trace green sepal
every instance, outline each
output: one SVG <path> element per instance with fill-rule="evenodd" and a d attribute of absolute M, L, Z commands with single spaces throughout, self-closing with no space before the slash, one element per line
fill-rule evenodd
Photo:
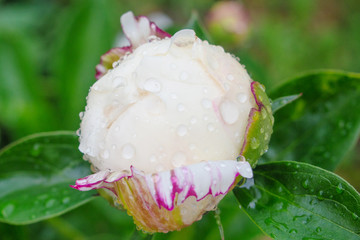
<path fill-rule="evenodd" d="M 268 146 L 273 129 L 274 118 L 273 118 L 270 100 L 266 94 L 264 86 L 258 82 L 251 82 L 251 90 L 253 94 L 255 102 L 257 106 L 251 109 L 249 116 L 248 124 L 246 129 L 244 142 L 241 151 L 240 155 L 244 156 L 246 160 L 250 163 L 253 168 L 255 167 L 257 162 L 261 155 L 262 155 L 268 150 Z"/>

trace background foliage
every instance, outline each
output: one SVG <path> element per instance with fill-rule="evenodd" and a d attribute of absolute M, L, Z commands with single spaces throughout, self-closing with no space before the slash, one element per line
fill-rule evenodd
<path fill-rule="evenodd" d="M 261 161 L 266 162 L 274 158 L 278 160 L 295 160 L 317 156 L 323 168 L 336 171 L 359 191 L 360 187 L 360 151 L 357 142 L 359 131 L 359 114 L 354 105 L 359 102 L 359 84 L 358 77 L 329 71 L 297 78 L 295 86 L 286 83 L 289 78 L 302 72 L 320 68 L 331 68 L 360 73 L 360 32 L 357 27 L 360 22 L 360 3 L 356 0 L 320 0 L 260 1 L 242 0 L 243 4 L 250 17 L 249 30 L 246 39 L 235 44 L 227 43 L 224 48 L 234 53 L 247 68 L 253 79 L 264 84 L 272 98 L 294 94 L 300 87 L 302 92 L 315 85 L 303 84 L 309 77 L 329 84 L 326 92 L 321 90 L 326 84 L 321 84 L 312 92 L 313 96 L 304 95 L 300 100 L 278 112 L 275 118 L 280 119 L 277 123 L 270 151 Z M 150 1 L 82 0 L 22 0 L 12 1 L 0 0 L 0 147 L 5 146 L 21 137 L 38 132 L 61 130 L 75 131 L 79 125 L 78 113 L 83 110 L 88 89 L 94 81 L 95 66 L 98 62 L 100 55 L 116 45 L 120 31 L 119 16 L 130 9 L 137 15 L 148 15 L 155 12 L 163 12 L 172 18 L 174 24 L 169 31 L 185 25 L 190 17 L 193 9 L 197 11 L 200 19 L 206 25 L 206 16 L 213 5 L 219 1 L 205 0 L 191 1 L 154 0 Z M 124 212 L 118 211 L 109 206 L 105 200 L 95 197 L 92 201 L 64 215 L 33 224 L 16 226 L 0 223 L 0 239 L 125 239 L 130 237 L 135 228 L 131 218 Z M 227 239 L 268 239 L 243 212 L 233 194 L 229 194 L 220 204 L 221 218 Z M 312 135 L 292 148 L 301 150 L 295 156 L 276 150 L 284 148 L 278 144 L 292 137 L 304 123 L 310 126 L 318 124 L 323 131 L 318 133 L 317 142 L 329 139 L 327 133 L 335 139 L 333 144 L 322 143 L 323 148 L 311 148 Z M 208 214 L 201 221 L 181 231 L 168 234 L 166 239 L 220 239 L 213 212 Z M 1 167 L 0 179 L 5 176 L 4 169 L 19 169 L 11 162 Z M 292 116 L 298 120 L 291 127 L 282 116 Z M 336 148 L 339 139 L 346 139 L 340 143 L 349 151 L 342 151 Z M 2 217 L 14 208 L 2 206 Z M 46 183 L 47 179 L 43 176 L 32 187 Z M 321 121 L 322 116 L 335 120 L 324 125 Z M 269 176 L 265 164 L 258 172 Z M 36 155 L 39 150 L 28 144 L 29 150 Z M 285 128 L 294 129 L 285 133 L 280 130 Z M 43 205 L 52 200 L 43 198 Z M 301 112 L 301 107 L 307 109 L 308 113 Z M 344 78 L 353 78 L 344 84 Z M 332 107 L 338 110 L 330 115 Z M 50 190 L 59 182 L 48 186 Z M 242 203 L 242 208 L 246 207 L 249 203 Z M 312 164 L 318 165 L 316 161 L 310 160 Z M 235 196 L 241 196 L 240 189 Z M 49 216 L 58 215 L 49 212 Z"/>

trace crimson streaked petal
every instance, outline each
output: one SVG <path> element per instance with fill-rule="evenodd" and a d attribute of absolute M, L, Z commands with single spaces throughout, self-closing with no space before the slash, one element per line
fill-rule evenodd
<path fill-rule="evenodd" d="M 136 48 L 142 44 L 147 42 L 150 36 L 155 36 L 159 38 L 171 37 L 171 35 L 160 29 L 155 23 L 150 21 L 147 17 L 141 16 L 135 17 L 132 12 L 128 12 L 123 14 L 120 19 L 123 30 L 126 36 L 130 43 L 132 48 Z"/>

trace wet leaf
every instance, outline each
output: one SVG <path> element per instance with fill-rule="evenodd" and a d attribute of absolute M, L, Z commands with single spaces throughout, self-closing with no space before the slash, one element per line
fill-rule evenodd
<path fill-rule="evenodd" d="M 360 74 L 331 71 L 324 71 L 305 75 L 292 80 L 270 92 L 270 97 L 273 99 L 287 95 L 303 93 L 302 97 L 276 112 L 274 130 L 270 143 L 269 152 L 263 157 L 267 161 L 290 160 L 310 163 L 332 171 L 355 144 L 359 136 L 360 130 Z"/>
<path fill-rule="evenodd" d="M 241 188 L 234 189 L 234 193 L 244 210 L 253 221 L 265 232 L 271 237 L 275 239 L 360 239 L 360 195 L 353 187 L 340 177 L 328 171 L 306 163 L 299 163 L 291 161 L 286 161 L 282 162 L 276 162 L 260 165 L 254 170 L 254 186 L 245 185 Z"/>
<path fill-rule="evenodd" d="M 38 221 L 55 216 L 59 215 L 87 202 L 91 199 L 95 192 L 80 192 L 68 186 L 74 183 L 76 179 L 90 174 L 89 164 L 82 160 L 82 156 L 78 149 L 78 142 L 77 137 L 74 133 L 68 132 L 52 132 L 33 135 L 22 139 L 14 143 L 3 149 L 0 153 L 0 221 L 12 224 L 26 224 Z"/>
<path fill-rule="evenodd" d="M 272 101 L 271 105 L 273 114 L 280 109 L 284 107 L 297 99 L 301 97 L 302 93 L 288 96 L 280 97 Z"/>

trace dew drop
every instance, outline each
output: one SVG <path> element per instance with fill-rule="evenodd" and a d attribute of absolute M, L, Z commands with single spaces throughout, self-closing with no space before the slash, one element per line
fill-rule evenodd
<path fill-rule="evenodd" d="M 184 71 L 182 72 L 181 72 L 179 77 L 181 81 L 184 81 L 188 79 L 189 77 L 188 73 Z"/>
<path fill-rule="evenodd" d="M 42 150 L 42 145 L 37 143 L 35 144 L 34 144 L 30 152 L 31 156 L 35 157 L 39 156 Z"/>
<path fill-rule="evenodd" d="M 302 186 L 306 189 L 310 188 L 309 187 L 309 181 L 307 178 L 306 180 L 302 182 Z"/>
<path fill-rule="evenodd" d="M 340 182 L 336 188 L 336 192 L 339 194 L 343 193 L 344 189 L 341 183 Z"/>
<path fill-rule="evenodd" d="M 46 208 L 50 208 L 50 207 L 54 206 L 54 205 L 56 201 L 55 199 L 52 199 L 48 200 L 45 204 Z"/>
<path fill-rule="evenodd" d="M 156 171 L 159 172 L 163 171 L 164 169 L 165 168 L 161 165 L 157 165 L 156 167 Z"/>
<path fill-rule="evenodd" d="M 260 145 L 260 143 L 257 138 L 253 137 L 252 139 L 251 137 L 250 143 L 250 147 L 253 149 L 257 149 Z"/>
<path fill-rule="evenodd" d="M 79 138 L 81 135 L 81 129 L 79 129 L 76 131 L 76 134 Z"/>
<path fill-rule="evenodd" d="M 119 77 L 115 77 L 112 81 L 112 86 L 115 88 L 123 87 L 126 86 L 126 79 L 123 77 L 117 76 Z"/>
<path fill-rule="evenodd" d="M 189 147 L 190 150 L 192 151 L 196 149 L 196 145 L 194 144 L 190 144 Z"/>
<path fill-rule="evenodd" d="M 128 143 L 124 145 L 122 149 L 122 157 L 126 159 L 132 159 L 135 155 L 135 149 L 132 144 Z"/>
<path fill-rule="evenodd" d="M 230 81 L 233 81 L 234 80 L 234 76 L 232 74 L 228 74 L 226 78 Z"/>
<path fill-rule="evenodd" d="M 177 134 L 180 136 L 185 136 L 187 134 L 187 130 L 188 131 L 186 126 L 185 125 L 181 125 L 179 126 L 178 126 L 177 130 Z"/>
<path fill-rule="evenodd" d="M 323 230 L 319 227 L 317 227 L 316 230 L 317 233 L 319 233 Z"/>
<path fill-rule="evenodd" d="M 209 172 L 211 171 L 211 167 L 210 167 L 207 165 L 205 165 L 204 169 Z"/>
<path fill-rule="evenodd" d="M 212 104 L 210 100 L 208 99 L 202 99 L 201 103 L 204 108 L 206 109 L 210 109 L 212 106 Z"/>
<path fill-rule="evenodd" d="M 118 127 L 117 125 L 115 128 L 115 131 L 119 131 L 120 129 L 119 125 Z"/>
<path fill-rule="evenodd" d="M 180 102 L 177 106 L 177 109 L 179 112 L 183 112 L 185 110 L 185 106 L 181 103 Z"/>
<path fill-rule="evenodd" d="M 230 89 L 230 85 L 227 83 L 225 83 L 223 84 L 224 88 L 225 91 L 229 91 Z"/>
<path fill-rule="evenodd" d="M 172 159 L 172 163 L 175 168 L 180 167 L 184 165 L 186 161 L 187 157 L 186 156 L 183 152 L 178 152 L 176 153 L 175 153 Z"/>
<path fill-rule="evenodd" d="M 207 88 L 203 88 L 203 93 L 206 94 L 208 93 L 208 89 Z"/>
<path fill-rule="evenodd" d="M 357 214 L 356 213 L 352 213 L 352 216 L 354 220 L 358 220 L 359 218 Z"/>
<path fill-rule="evenodd" d="M 105 160 L 109 158 L 110 154 L 108 150 L 106 149 L 102 151 L 101 154 L 101 158 L 103 158 Z"/>
<path fill-rule="evenodd" d="M 62 199 L 62 203 L 65 204 L 69 203 L 70 201 L 70 197 L 66 197 Z"/>
<path fill-rule="evenodd" d="M 191 125 L 192 124 L 196 124 L 197 120 L 195 117 L 192 117 L 190 120 Z"/>
<path fill-rule="evenodd" d="M 146 80 L 144 84 L 144 89 L 149 92 L 156 93 L 160 92 L 161 88 L 162 87 L 160 82 L 153 78 L 150 78 Z"/>
<path fill-rule="evenodd" d="M 2 215 L 6 218 L 10 216 L 13 212 L 15 208 L 15 205 L 10 203 L 8 204 L 4 207 L 3 208 L 1 211 Z"/>
<path fill-rule="evenodd" d="M 157 161 L 157 159 L 155 155 L 151 155 L 149 159 L 150 162 L 153 163 Z"/>
<path fill-rule="evenodd" d="M 296 234 L 297 232 L 297 230 L 296 229 L 292 229 L 288 232 L 291 234 Z"/>
<path fill-rule="evenodd" d="M 215 129 L 214 125 L 210 123 L 207 125 L 207 128 L 209 132 L 213 132 Z"/>
<path fill-rule="evenodd" d="M 220 113 L 225 123 L 229 124 L 233 124 L 234 123 L 238 120 L 239 116 L 239 111 L 236 105 L 232 102 L 228 100 L 224 100 L 220 105 Z"/>
<path fill-rule="evenodd" d="M 80 112 L 79 115 L 80 120 L 82 120 L 84 116 L 84 112 Z"/>

